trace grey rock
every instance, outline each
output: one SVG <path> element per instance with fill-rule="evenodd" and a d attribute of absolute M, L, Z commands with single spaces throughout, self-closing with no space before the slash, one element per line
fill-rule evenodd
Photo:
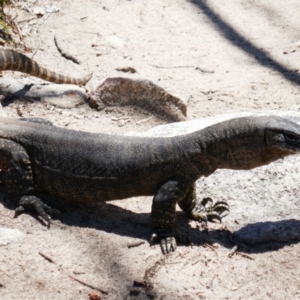
<path fill-rule="evenodd" d="M 25 234 L 20 231 L 16 229 L 5 228 L 1 227 L 0 230 L 0 246 L 4 246 L 13 243 L 17 243 L 21 241 L 25 236 Z"/>
<path fill-rule="evenodd" d="M 288 118 L 290 120 L 300 124 L 300 112 L 292 111 L 270 111 L 257 111 L 241 112 L 229 114 L 225 114 L 199 119 L 192 120 L 181 122 L 177 122 L 164 125 L 157 126 L 148 130 L 144 132 L 131 132 L 126 135 L 143 136 L 147 136 L 164 137 L 186 134 L 205 128 L 214 124 L 234 118 L 242 117 L 247 116 L 262 116 L 275 115 Z"/>
<path fill-rule="evenodd" d="M 173 122 L 186 120 L 187 105 L 180 99 L 172 95 L 159 86 L 148 80 L 134 80 L 129 78 L 117 77 L 112 78 L 108 78 L 93 91 L 90 94 L 88 100 L 90 106 L 98 110 L 101 110 L 109 106 L 121 106 L 136 105 L 161 118 Z"/>
<path fill-rule="evenodd" d="M 87 96 L 84 89 L 74 85 L 63 85 L 48 83 L 41 83 L 42 81 L 38 79 L 34 78 L 25 78 L 21 80 L 12 79 L 8 78 L 0 78 L 0 89 L 2 95 L 11 95 L 20 98 L 32 100 L 44 101 L 54 106 L 61 108 L 71 108 L 76 107 L 85 103 L 87 98 Z"/>
<path fill-rule="evenodd" d="M 42 98 L 42 101 L 46 102 L 49 104 L 59 108 L 68 109 L 76 107 L 81 105 L 85 103 L 86 101 L 86 96 L 81 91 L 77 91 L 73 90 L 71 91 L 67 91 L 60 94 L 58 94 L 51 96 L 46 96 Z"/>

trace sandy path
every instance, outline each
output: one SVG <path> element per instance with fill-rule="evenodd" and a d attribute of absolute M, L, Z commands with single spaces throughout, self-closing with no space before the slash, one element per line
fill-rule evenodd
<path fill-rule="evenodd" d="M 76 0 L 54 1 L 26 1 L 28 10 L 19 1 L 10 12 L 18 24 L 28 46 L 33 52 L 38 49 L 34 58 L 44 66 L 65 74 L 77 77 L 93 71 L 93 78 L 85 88 L 92 90 L 108 77 L 126 77 L 151 80 L 188 103 L 188 119 L 194 119 L 224 113 L 252 110 L 300 110 L 300 66 L 299 1 L 293 0 L 284 3 L 267 0 L 257 1 L 194 1 L 174 0 L 158 1 L 93 0 L 83 1 Z M 263 245 L 259 247 L 243 247 L 243 251 L 255 260 L 238 255 L 228 258 L 228 254 L 233 245 L 230 239 L 230 234 L 219 225 L 212 225 L 208 236 L 200 232 L 195 222 L 189 222 L 182 213 L 178 212 L 179 225 L 191 234 L 194 247 L 181 245 L 173 255 L 163 257 L 158 246 L 150 247 L 148 243 L 150 235 L 149 214 L 151 207 L 151 198 L 143 197 L 103 204 L 98 208 L 68 208 L 68 213 L 64 213 L 62 219 L 54 221 L 50 231 L 29 214 L 23 214 L 17 219 L 10 219 L 6 214 L 14 207 L 2 192 L 0 227 L 19 229 L 24 235 L 21 241 L 0 246 L 0 299 L 88 299 L 88 294 L 92 289 L 73 280 L 66 274 L 71 274 L 108 292 L 105 299 L 300 299 L 299 290 L 300 265 L 298 261 L 299 244 Z M 85 105 L 69 109 L 54 108 L 37 101 L 31 103 L 17 100 L 2 108 L 2 114 L 10 117 L 31 116 L 46 117 L 59 126 L 97 132 L 125 134 L 131 131 L 142 131 L 165 122 L 138 108 L 110 108 L 97 112 Z M 69 52 L 80 59 L 81 64 L 77 65 L 61 56 L 54 44 L 54 34 Z M 245 218 L 249 223 L 256 214 L 252 212 L 247 220 L 247 211 L 223 221 L 229 229 L 234 227 L 234 220 Z M 44 11 L 45 5 L 58 7 L 59 11 L 45 14 L 39 18 L 33 13 L 38 7 Z M 205 188 L 205 194 L 217 189 L 218 180 L 214 178 Z M 115 69 L 130 66 L 137 70 L 136 74 L 123 73 Z M 143 288 L 133 287 L 133 280 L 145 280 L 149 286 Z M 5 72 L 5 78 L 22 78 L 27 76 L 14 72 Z M 40 251 L 53 258 L 56 264 L 50 263 L 37 253 Z M 146 241 L 140 247 L 127 248 L 129 244 L 138 241 Z M 297 214 L 297 199 L 293 198 L 295 209 L 293 213 Z M 31 83 L 42 83 L 37 79 L 29 77 Z M 285 213 L 281 219 L 289 219 L 292 215 Z M 232 193 L 240 188 L 235 184 Z M 241 199 L 236 199 L 238 205 L 242 205 Z M 138 122 L 147 118 L 148 122 Z"/>

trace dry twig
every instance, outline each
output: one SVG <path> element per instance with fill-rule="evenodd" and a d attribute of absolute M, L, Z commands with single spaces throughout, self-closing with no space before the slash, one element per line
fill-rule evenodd
<path fill-rule="evenodd" d="M 41 41 L 40 37 L 39 36 L 38 41 L 37 46 L 36 46 L 34 51 L 31 57 L 31 59 L 33 59 L 40 47 Z"/>
<path fill-rule="evenodd" d="M 116 68 L 117 71 L 131 73 L 136 73 L 137 72 L 134 68 L 130 67 L 126 67 L 122 68 Z"/>
<path fill-rule="evenodd" d="M 235 254 L 238 248 L 238 246 L 234 246 L 228 255 L 228 257 L 230 257 L 231 258 L 234 254 L 234 252 Z"/>
<path fill-rule="evenodd" d="M 191 264 L 193 266 L 197 264 L 197 263 L 201 261 L 201 259 L 198 259 L 198 260 Z"/>
<path fill-rule="evenodd" d="M 61 54 L 64 57 L 74 62 L 75 63 L 80 64 L 80 62 L 73 56 L 64 50 L 62 48 L 60 44 L 59 44 L 56 36 L 54 36 L 54 41 L 56 46 L 58 50 Z"/>
<path fill-rule="evenodd" d="M 82 284 L 83 285 L 88 287 L 99 291 L 104 294 L 108 294 L 108 291 L 105 290 L 101 288 L 88 283 L 71 274 L 67 273 L 62 267 L 58 266 L 59 271 L 63 272 L 64 273 L 70 278 Z M 57 265 L 57 264 L 51 257 L 47 255 L 42 252 L 39 251 L 38 253 L 44 258 L 48 261 Z"/>
<path fill-rule="evenodd" d="M 214 71 L 206 69 L 201 67 L 195 66 L 171 66 L 167 67 L 165 66 L 161 66 L 150 64 L 149 65 L 155 68 L 166 69 L 172 69 L 176 68 L 180 69 L 185 68 L 192 68 L 199 71 L 203 73 L 214 73 Z"/>
<path fill-rule="evenodd" d="M 52 263 L 56 264 L 54 260 L 45 254 L 39 251 L 38 253 L 44 258 L 48 261 Z"/>
<path fill-rule="evenodd" d="M 235 254 L 239 255 L 252 260 L 256 260 L 255 259 L 253 256 L 248 255 L 248 254 L 237 251 L 238 247 L 239 246 L 234 246 L 228 255 L 229 258 L 230 256 L 230 258 Z"/>
<path fill-rule="evenodd" d="M 171 66 L 165 67 L 167 66 L 161 66 L 150 64 L 149 65 L 156 68 L 165 69 L 181 68 L 197 68 L 194 66 Z"/>
<path fill-rule="evenodd" d="M 137 247 L 145 243 L 145 241 L 136 241 L 138 242 L 134 242 L 127 245 L 128 249 L 129 248 Z"/>
<path fill-rule="evenodd" d="M 245 253 L 239 252 L 238 251 L 235 253 L 246 258 L 253 260 L 255 260 L 255 258 L 254 257 L 249 255 Z"/>
<path fill-rule="evenodd" d="M 217 256 L 218 254 L 215 248 L 207 243 L 204 243 L 203 246 L 204 247 L 210 248 L 212 250 L 216 253 Z"/>
<path fill-rule="evenodd" d="M 66 273 L 70 278 L 88 287 L 99 291 L 104 294 L 108 294 L 108 292 L 107 291 L 102 289 L 102 288 L 97 287 L 88 283 L 87 283 L 73 275 Z"/>

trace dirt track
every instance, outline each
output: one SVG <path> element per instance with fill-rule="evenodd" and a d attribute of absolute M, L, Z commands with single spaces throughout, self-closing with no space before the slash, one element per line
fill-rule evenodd
<path fill-rule="evenodd" d="M 108 77 L 125 77 L 151 80 L 188 104 L 188 120 L 225 113 L 253 110 L 300 110 L 300 36 L 299 1 L 293 0 L 284 3 L 264 0 L 260 1 L 199 1 L 169 0 L 163 1 L 87 0 L 39 1 L 18 2 L 10 11 L 25 38 L 26 45 L 33 51 L 28 56 L 37 50 L 34 59 L 44 66 L 67 75 L 79 77 L 93 71 L 93 77 L 86 87 L 91 92 Z M 190 234 L 194 246 L 180 245 L 176 253 L 163 258 L 159 246 L 150 247 L 148 243 L 151 233 L 149 223 L 152 198 L 143 197 L 101 204 L 98 208 L 69 207 L 59 220 L 55 220 L 50 230 L 27 213 L 13 220 L 7 215 L 14 207 L 3 191 L 0 207 L 1 227 L 17 229 L 24 234 L 21 241 L 0 246 L 0 299 L 88 299 L 88 294 L 92 289 L 72 279 L 69 274 L 108 292 L 104 299 L 299 299 L 299 286 L 300 264 L 298 259 L 299 243 L 271 244 L 254 247 L 245 246 L 240 250 L 249 256 L 235 255 L 229 259 L 228 254 L 234 245 L 230 233 L 220 225 L 211 225 L 208 235 L 201 231 L 196 223 L 188 220 L 184 214 L 178 211 L 179 226 Z M 57 108 L 39 101 L 30 102 L 20 99 L 3 104 L 1 114 L 10 117 L 45 117 L 59 126 L 97 132 L 124 134 L 133 131 L 142 131 L 166 122 L 137 107 L 112 107 L 99 111 L 92 110 L 87 104 L 68 109 Z M 80 66 L 62 57 L 55 46 L 54 35 L 58 38 L 62 46 L 80 60 Z M 229 231 L 239 219 L 247 218 L 248 212 L 243 215 L 235 215 L 223 220 Z M 28 76 L 15 72 L 4 72 L 5 79 L 19 80 Z M 133 75 L 115 69 L 131 67 L 137 70 Z M 134 287 L 133 280 L 146 282 L 145 287 Z M 43 82 L 31 77 L 23 81 L 39 84 Z M 128 248 L 129 244 L 141 241 L 146 242 L 137 247 Z M 219 188 L 212 184 L 205 188 L 205 193 Z M 51 257 L 55 263 L 48 262 L 39 252 Z M 293 199 L 294 214 L 298 211 L 297 199 Z M 235 199 L 237 205 L 243 205 L 242 199 Z M 36 11 L 41 11 L 43 16 L 36 18 Z M 225 189 L 223 196 L 231 197 Z M 282 219 L 292 218 L 286 213 Z M 44 9 L 46 5 L 57 9 Z M 258 204 L 253 209 L 260 209 Z"/>

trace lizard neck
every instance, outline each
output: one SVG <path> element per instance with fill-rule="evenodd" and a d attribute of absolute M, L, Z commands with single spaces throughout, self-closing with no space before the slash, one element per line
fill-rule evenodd
<path fill-rule="evenodd" d="M 227 126 L 223 124 L 218 124 L 213 126 L 212 126 L 185 136 L 181 136 L 181 145 L 185 148 L 186 154 L 189 158 L 189 163 L 193 165 L 193 167 L 197 169 L 200 176 L 207 176 L 211 174 L 217 169 L 241 169 L 245 170 L 254 168 L 266 164 L 266 159 L 263 155 L 262 152 L 264 141 L 264 131 L 250 126 L 239 127 Z"/>
<path fill-rule="evenodd" d="M 225 145 L 215 136 L 207 135 L 205 131 L 202 130 L 181 138 L 181 144 L 186 150 L 186 156 L 188 159 L 188 163 L 193 166 L 194 169 L 196 169 L 199 177 L 204 176 L 208 176 L 213 173 L 217 169 L 226 167 L 227 161 L 227 150 Z"/>

